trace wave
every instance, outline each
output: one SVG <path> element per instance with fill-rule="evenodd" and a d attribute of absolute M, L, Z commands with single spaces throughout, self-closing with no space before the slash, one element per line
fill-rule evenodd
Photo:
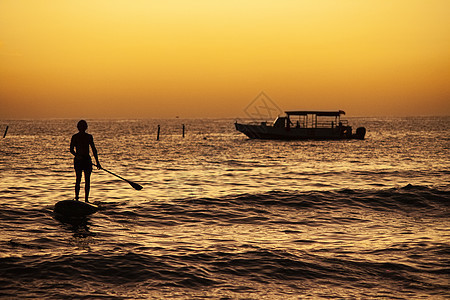
<path fill-rule="evenodd" d="M 195 198 L 178 200 L 179 204 L 199 205 L 230 206 L 254 205 L 261 206 L 286 206 L 298 209 L 310 209 L 314 208 L 322 210 L 330 210 L 352 208 L 356 208 L 371 209 L 380 211 L 425 212 L 434 212 L 444 216 L 450 206 L 450 190 L 448 187 L 438 188 L 408 185 L 400 188 L 365 190 L 344 189 L 335 191 L 316 191 L 306 192 L 284 191 L 273 191 L 264 193 L 232 195 L 219 198 Z"/>
<path fill-rule="evenodd" d="M 358 226 L 376 224 L 381 220 L 388 218 L 391 225 L 400 226 L 394 222 L 395 218 L 407 218 L 409 223 L 415 218 L 429 222 L 439 224 L 447 220 L 449 215 L 450 201 L 450 190 L 446 188 L 407 185 L 400 188 L 364 190 L 345 189 L 334 191 L 314 191 L 306 192 L 284 191 L 274 191 L 250 194 L 237 194 L 214 198 L 202 198 L 196 197 L 176 199 L 169 201 L 124 202 L 98 203 L 100 210 L 95 217 L 103 219 L 102 222 L 112 222 L 126 227 L 133 226 L 141 226 L 145 228 L 153 228 L 185 226 L 213 226 L 254 225 L 305 226 L 310 229 L 319 226 L 345 225 Z"/>
<path fill-rule="evenodd" d="M 299 212 L 306 211 L 315 211 L 319 213 L 359 210 L 416 215 L 421 217 L 448 218 L 450 205 L 450 187 L 432 187 L 408 185 L 400 188 L 363 190 L 345 189 L 334 191 L 315 191 L 303 192 L 274 190 L 269 192 L 238 194 L 214 198 L 207 198 L 197 197 L 177 199 L 165 202 L 151 201 L 134 203 L 122 202 L 118 198 L 116 202 L 96 202 L 100 209 L 100 214 L 119 223 L 138 223 L 159 226 L 174 226 L 186 223 L 195 223 L 208 221 L 247 224 L 266 222 L 273 217 L 270 210 L 274 208 L 285 208 Z M 52 214 L 53 205 L 42 206 L 38 201 L 29 206 L 12 206 L 14 196 L 10 194 L 8 203 L 0 204 L 0 218 L 5 222 L 14 222 L 19 218 L 23 224 L 32 223 L 41 220 L 48 224 L 49 220 L 45 217 Z"/>
<path fill-rule="evenodd" d="M 4 254 L 0 256 L 0 297 L 47 298 L 87 298 L 91 297 L 115 299 L 136 298 L 186 298 L 218 298 L 227 295 L 231 298 L 238 298 L 255 293 L 258 297 L 267 293 L 273 298 L 284 298 L 288 289 L 297 296 L 305 291 L 313 297 L 359 298 L 390 297 L 394 291 L 396 297 L 408 299 L 412 296 L 448 296 L 448 283 L 450 246 L 441 239 L 432 237 L 444 230 L 448 217 L 450 188 L 446 187 L 408 186 L 393 189 L 318 191 L 305 192 L 279 191 L 251 194 L 240 194 L 214 198 L 183 198 L 170 201 L 126 202 L 98 203 L 101 210 L 83 224 L 60 224 L 51 217 L 51 207 L 28 206 L 18 210 L 3 204 L 0 209 L 5 238 L 0 244 Z M 413 227 L 417 217 L 430 219 L 416 226 L 408 236 L 403 233 Z M 431 233 L 422 233 L 424 226 L 438 223 Z M 400 223 L 390 221 L 404 215 Z M 320 295 L 323 285 L 327 291 Z M 207 290 L 206 295 L 195 293 Z M 357 214 L 348 213 L 357 210 Z"/>
<path fill-rule="evenodd" d="M 447 288 L 445 280 L 436 280 L 441 276 L 445 276 L 450 271 L 449 267 L 420 267 L 401 262 L 366 260 L 360 260 L 344 255 L 331 257 L 299 251 L 295 253 L 273 249 L 265 249 L 249 245 L 240 245 L 239 250 L 227 249 L 167 255 L 154 254 L 155 249 L 148 248 L 133 252 L 105 252 L 61 255 L 57 257 L 33 256 L 26 259 L 14 258 L 0 258 L 1 268 L 0 273 L 5 289 L 16 287 L 20 295 L 21 282 L 41 282 L 32 292 L 36 293 L 47 284 L 58 282 L 60 287 L 82 290 L 88 283 L 102 289 L 99 295 L 107 296 L 110 291 L 106 288 L 139 284 L 145 286 L 146 290 L 169 288 L 178 288 L 191 290 L 216 288 L 235 289 L 240 286 L 250 287 L 264 287 L 269 289 L 275 287 L 296 286 L 300 290 L 326 283 L 331 287 L 340 288 L 349 291 L 363 291 L 367 296 L 383 295 L 387 296 L 394 290 L 401 291 L 398 295 L 416 295 L 421 293 L 444 294 Z M 61 288 L 52 290 L 62 297 Z M 445 250 L 448 255 L 448 245 Z"/>

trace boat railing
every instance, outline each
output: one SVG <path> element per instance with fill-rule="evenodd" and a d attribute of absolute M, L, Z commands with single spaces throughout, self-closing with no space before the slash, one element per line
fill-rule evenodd
<path fill-rule="evenodd" d="M 330 121 L 321 121 L 313 122 L 307 121 L 309 122 L 300 121 L 298 122 L 294 120 L 290 120 L 290 127 L 293 128 L 335 128 L 341 126 L 348 126 L 348 120 L 340 120 L 340 122 Z M 276 127 L 275 125 L 276 121 L 260 121 L 252 120 L 254 121 L 246 122 L 247 125 L 268 126 L 272 127 Z M 286 125 L 282 125 L 283 128 Z"/>
<path fill-rule="evenodd" d="M 332 121 L 322 122 L 317 122 L 317 124 L 316 128 L 334 128 L 338 127 L 342 125 L 343 126 L 348 126 L 348 121 L 346 120 L 341 120 L 337 125 L 336 122 Z"/>
<path fill-rule="evenodd" d="M 291 121 L 291 127 L 306 128 L 335 128 L 341 126 L 348 126 L 348 121 L 346 120 L 340 120 L 340 122 L 331 121 L 327 121 L 307 122 L 301 122 Z"/>
<path fill-rule="evenodd" d="M 272 125 L 273 121 L 261 119 L 260 120 L 250 119 L 243 119 L 239 118 L 238 120 L 237 118 L 235 122 L 238 123 L 249 125 L 259 125 L 268 126 Z"/>

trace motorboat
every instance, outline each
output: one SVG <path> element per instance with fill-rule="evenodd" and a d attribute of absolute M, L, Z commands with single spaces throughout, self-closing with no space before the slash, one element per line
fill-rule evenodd
<path fill-rule="evenodd" d="M 332 140 L 355 139 L 363 140 L 365 138 L 366 130 L 364 127 L 357 128 L 355 133 L 352 132 L 352 127 L 348 125 L 348 121 L 341 119 L 341 115 L 345 115 L 345 111 L 339 110 L 337 111 L 286 111 L 284 116 L 278 116 L 273 123 L 264 122 L 243 124 L 236 121 L 235 126 L 236 130 L 240 131 L 251 139 L 289 140 Z"/>

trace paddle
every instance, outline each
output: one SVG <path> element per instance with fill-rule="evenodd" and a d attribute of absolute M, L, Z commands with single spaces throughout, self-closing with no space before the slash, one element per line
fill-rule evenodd
<path fill-rule="evenodd" d="M 108 170 L 103 168 L 100 168 L 103 170 L 125 181 L 129 184 L 136 190 L 141 190 L 143 187 L 140 185 L 134 182 L 128 180 Z M 94 163 L 93 166 L 97 167 L 96 163 L 95 165 Z"/>

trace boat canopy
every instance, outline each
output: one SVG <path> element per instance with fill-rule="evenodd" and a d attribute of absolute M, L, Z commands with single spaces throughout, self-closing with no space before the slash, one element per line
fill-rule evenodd
<path fill-rule="evenodd" d="M 345 112 L 341 110 L 337 111 L 285 111 L 285 112 L 288 116 L 295 115 L 304 116 L 308 115 L 325 116 L 333 116 L 338 117 L 342 114 L 343 115 L 345 115 Z"/>

